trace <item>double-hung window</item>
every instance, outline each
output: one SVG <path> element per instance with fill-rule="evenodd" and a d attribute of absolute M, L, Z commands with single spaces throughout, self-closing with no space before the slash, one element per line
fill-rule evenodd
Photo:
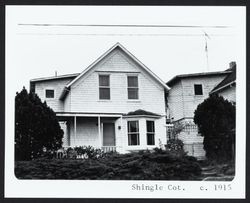
<path fill-rule="evenodd" d="M 140 145 L 139 134 L 139 121 L 128 121 L 127 126 L 128 124 L 128 145 Z"/>
<path fill-rule="evenodd" d="M 110 76 L 108 75 L 99 75 L 99 99 L 102 100 L 110 100 Z"/>
<path fill-rule="evenodd" d="M 147 145 L 155 145 L 155 126 L 154 121 L 148 121 L 147 119 L 146 123 L 147 127 Z"/>
<path fill-rule="evenodd" d="M 133 99 L 138 100 L 139 98 L 139 93 L 138 80 L 138 76 L 128 76 L 127 78 L 128 84 L 127 82 L 128 86 L 128 99 Z"/>

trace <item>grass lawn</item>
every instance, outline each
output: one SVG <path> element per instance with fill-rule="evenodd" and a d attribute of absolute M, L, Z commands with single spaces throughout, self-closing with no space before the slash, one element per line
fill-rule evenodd
<path fill-rule="evenodd" d="M 15 174 L 17 178 L 22 179 L 78 179 L 101 180 L 199 180 L 201 175 L 201 167 L 195 158 L 179 153 L 172 153 L 165 151 L 152 152 L 147 151 L 143 152 L 139 152 L 127 154 L 109 154 L 104 157 L 96 159 L 77 160 L 69 159 L 38 159 L 30 161 L 15 161 Z"/>

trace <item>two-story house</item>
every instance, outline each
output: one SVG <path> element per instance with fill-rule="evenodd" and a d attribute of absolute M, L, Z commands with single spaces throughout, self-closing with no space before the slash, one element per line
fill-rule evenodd
<path fill-rule="evenodd" d="M 222 96 L 226 95 L 225 99 L 232 98 L 233 96 L 235 100 L 235 87 L 233 79 L 235 83 L 235 69 L 236 65 L 234 61 L 234 63 L 230 63 L 230 68 L 224 71 L 214 72 L 209 72 L 189 74 L 178 75 L 173 78 L 166 83 L 171 89 L 168 92 L 167 100 L 168 112 L 168 117 L 171 121 L 171 123 L 180 122 L 184 127 L 178 137 L 180 139 L 184 142 L 184 147 L 188 154 L 197 157 L 205 157 L 205 152 L 203 148 L 203 137 L 199 133 L 197 127 L 193 122 L 194 112 L 199 104 L 203 102 L 212 92 L 220 92 Z"/>
<path fill-rule="evenodd" d="M 55 111 L 64 132 L 63 146 L 86 146 L 90 145 L 97 148 L 101 148 L 105 151 L 115 150 L 121 153 L 143 149 L 151 149 L 160 146 L 161 143 L 166 143 L 166 114 L 165 97 L 166 93 L 170 88 L 157 76 L 119 43 L 117 43 L 79 74 L 75 74 L 43 78 L 34 79 L 30 81 L 30 89 L 37 94 L 42 100 L 46 100 L 47 104 Z"/>

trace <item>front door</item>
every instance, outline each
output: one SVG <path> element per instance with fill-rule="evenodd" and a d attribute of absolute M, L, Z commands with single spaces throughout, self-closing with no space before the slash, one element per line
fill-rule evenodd
<path fill-rule="evenodd" d="M 103 123 L 103 146 L 115 146 L 115 127 L 114 123 Z"/>

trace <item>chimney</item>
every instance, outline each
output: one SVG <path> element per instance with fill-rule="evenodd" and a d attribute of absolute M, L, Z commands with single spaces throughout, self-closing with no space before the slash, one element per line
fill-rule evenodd
<path fill-rule="evenodd" d="M 229 68 L 232 69 L 234 67 L 236 67 L 236 63 L 237 62 L 233 61 L 229 63 Z"/>

